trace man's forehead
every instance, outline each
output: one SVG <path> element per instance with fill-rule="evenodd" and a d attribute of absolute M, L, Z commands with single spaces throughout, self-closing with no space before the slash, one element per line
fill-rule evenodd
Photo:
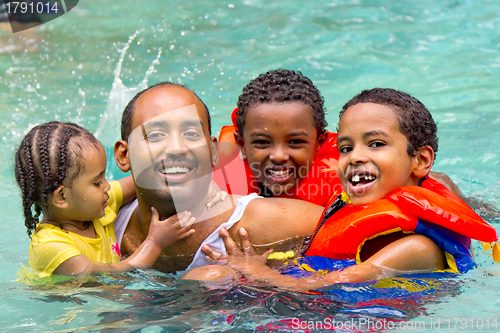
<path fill-rule="evenodd" d="M 185 106 L 178 109 L 168 111 L 164 113 L 161 113 L 156 116 L 145 121 L 137 126 L 136 129 L 139 127 L 149 128 L 158 127 L 163 127 L 168 128 L 172 126 L 177 127 L 177 126 L 184 127 L 202 127 L 206 125 L 200 118 L 195 105 L 191 104 L 192 105 Z"/>
<path fill-rule="evenodd" d="M 134 108 L 134 112 L 132 122 L 133 128 L 145 123 L 163 114 L 181 110 L 187 107 L 190 107 L 197 112 L 197 115 L 190 112 L 190 116 L 196 116 L 203 124 L 207 124 L 205 107 L 195 94 L 183 87 L 172 85 L 170 86 L 164 86 L 156 87 L 146 92 L 139 97 Z"/>

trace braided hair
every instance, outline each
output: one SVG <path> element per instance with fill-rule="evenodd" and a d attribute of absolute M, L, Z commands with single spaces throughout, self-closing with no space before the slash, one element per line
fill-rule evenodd
<path fill-rule="evenodd" d="M 24 216 L 28 236 L 31 238 L 43 209 L 48 207 L 48 196 L 61 185 L 70 186 L 83 167 L 82 149 L 90 146 L 98 149 L 99 143 L 92 134 L 77 124 L 56 122 L 50 122 L 35 127 L 26 134 L 15 154 L 15 178 L 21 190 Z"/>
<path fill-rule="evenodd" d="M 236 125 L 239 133 L 243 133 L 243 129 L 245 125 L 245 119 L 247 111 L 259 104 L 278 102 L 276 103 L 301 102 L 311 107 L 315 126 L 319 137 L 325 133 L 327 124 L 325 117 L 324 100 L 319 91 L 314 85 L 311 80 L 303 75 L 300 71 L 296 71 L 283 69 L 277 69 L 260 75 L 243 88 L 243 92 L 239 97 L 237 105 L 239 110 L 236 113 Z"/>

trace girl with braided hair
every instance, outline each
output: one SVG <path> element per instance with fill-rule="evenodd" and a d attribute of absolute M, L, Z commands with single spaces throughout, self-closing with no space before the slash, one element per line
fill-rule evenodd
<path fill-rule="evenodd" d="M 160 222 L 158 213 L 154 209 L 148 237 L 137 250 L 127 259 L 120 261 L 121 257 L 114 231 L 114 220 L 120 206 L 135 198 L 135 190 L 131 176 L 109 183 L 105 179 L 107 158 L 103 146 L 92 134 L 78 125 L 71 123 L 50 122 L 35 127 L 24 137 L 15 155 L 15 178 L 21 190 L 25 220 L 28 235 L 31 239 L 30 252 L 30 266 L 41 278 L 52 274 L 71 275 L 81 275 L 108 271 L 121 272 L 135 268 L 152 265 L 156 260 L 163 248 L 192 234 L 191 224 L 195 221 L 189 212 L 182 212 Z"/>

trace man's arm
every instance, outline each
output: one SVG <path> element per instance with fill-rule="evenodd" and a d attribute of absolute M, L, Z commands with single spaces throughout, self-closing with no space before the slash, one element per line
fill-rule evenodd
<path fill-rule="evenodd" d="M 314 231 L 322 213 L 324 207 L 300 200 L 277 198 L 253 199 L 248 205 L 240 221 L 232 227 L 229 231 L 234 239 L 239 239 L 238 234 L 238 229 L 242 227 L 246 229 L 250 236 L 253 246 L 257 248 L 258 252 L 264 252 L 270 248 L 276 249 L 277 243 L 284 240 L 291 241 L 311 235 Z"/>
<path fill-rule="evenodd" d="M 232 239 L 239 241 L 238 232 L 239 228 L 244 228 L 250 235 L 252 241 L 252 245 L 258 253 L 262 254 L 270 249 L 277 251 L 290 250 L 293 246 L 293 242 L 297 243 L 297 247 L 302 245 L 304 237 L 311 235 L 314 231 L 322 213 L 324 207 L 300 200 L 275 198 L 267 198 L 263 199 L 255 199 L 249 202 L 240 221 L 232 226 L 228 231 L 231 235 Z M 228 266 L 216 265 L 209 265 L 191 269 L 182 276 L 181 279 L 204 281 L 214 281 L 219 282 L 233 279 L 237 280 L 241 274 Z"/>
<path fill-rule="evenodd" d="M 428 176 L 433 179 L 438 181 L 459 197 L 463 198 L 463 194 L 459 188 L 448 175 L 444 174 L 445 173 L 435 172 L 431 171 Z"/>

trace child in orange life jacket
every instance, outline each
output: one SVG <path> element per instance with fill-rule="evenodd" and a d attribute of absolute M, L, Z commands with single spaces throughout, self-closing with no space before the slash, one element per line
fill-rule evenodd
<path fill-rule="evenodd" d="M 229 190 L 236 194 L 256 193 L 265 197 L 284 197 L 305 200 L 325 207 L 331 196 L 342 192 L 342 187 L 337 174 L 337 162 L 339 155 L 337 148 L 337 134 L 326 131 L 326 123 L 323 97 L 310 79 L 295 71 L 282 69 L 278 69 L 260 75 L 243 88 L 243 93 L 239 96 L 238 108 L 234 110 L 232 116 L 233 126 L 223 126 L 219 140 L 221 144 L 221 162 L 225 155 L 231 155 L 232 146 L 224 143 L 236 139 L 244 161 L 246 187 L 233 183 Z M 453 190 L 457 195 L 461 195 L 457 186 L 444 174 L 433 173 L 432 177 L 440 181 Z M 238 174 L 235 178 L 241 182 L 241 171 L 237 169 L 228 170 Z"/>
<path fill-rule="evenodd" d="M 375 88 L 361 93 L 349 101 L 340 113 L 338 147 L 340 154 L 338 165 L 338 173 L 343 186 L 352 203 L 329 214 L 334 205 L 327 208 L 313 235 L 311 243 L 306 246 L 305 256 L 322 256 L 334 259 L 356 259 L 357 264 L 340 271 L 331 272 L 321 277 L 302 279 L 283 275 L 265 265 L 265 256 L 255 255 L 246 231 L 240 230 L 243 255 L 225 230 L 220 231 L 229 255 L 223 258 L 228 265 L 248 278 L 268 282 L 280 287 L 301 290 L 315 289 L 336 283 L 355 282 L 411 272 L 424 272 L 444 269 L 449 266 L 456 271 L 465 271 L 474 265 L 470 245 L 470 237 L 490 243 L 498 239 L 495 229 L 486 223 L 460 199 L 440 183 L 427 178 L 434 161 L 437 148 L 436 126 L 429 112 L 421 102 L 405 93 L 390 89 Z M 375 243 L 365 252 L 366 240 L 390 233 L 393 237 Z M 221 255 L 206 246 L 202 249 L 214 260 L 221 260 Z M 392 207 L 389 212 L 380 211 L 377 207 Z M 364 234 L 353 241 L 349 235 Z"/>
<path fill-rule="evenodd" d="M 190 228 L 194 220 L 188 212 L 180 213 L 160 222 L 158 214 L 154 209 L 148 237 L 137 251 L 125 260 L 120 261 L 121 257 L 114 231 L 114 220 L 119 207 L 135 198 L 135 190 L 131 176 L 109 183 L 105 180 L 106 155 L 103 147 L 93 135 L 78 125 L 70 123 L 50 122 L 33 128 L 24 138 L 16 152 L 15 161 L 15 172 L 16 180 L 21 189 L 25 219 L 28 235 L 31 239 L 30 254 L 30 266 L 41 278 L 52 274 L 73 275 L 96 273 L 107 271 L 119 272 L 153 264 L 163 248 L 178 240 L 191 235 L 195 230 Z M 38 219 L 43 214 L 41 223 Z"/>
<path fill-rule="evenodd" d="M 342 191 L 336 172 L 338 153 L 336 146 L 336 134 L 327 132 L 323 97 L 310 79 L 293 70 L 278 69 L 260 75 L 243 88 L 243 92 L 239 97 L 237 111 L 233 113 L 233 122 L 237 128 L 234 134 L 243 158 L 247 163 L 247 178 L 250 192 L 255 192 L 265 197 L 286 197 L 306 200 L 324 206 L 333 194 Z"/>

